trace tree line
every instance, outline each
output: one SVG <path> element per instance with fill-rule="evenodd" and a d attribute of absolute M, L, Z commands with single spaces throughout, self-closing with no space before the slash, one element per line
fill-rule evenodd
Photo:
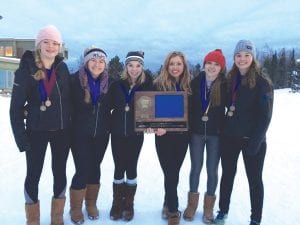
<path fill-rule="evenodd" d="M 275 89 L 290 88 L 294 92 L 300 92 L 300 56 L 297 60 L 295 49 L 289 49 L 283 48 L 278 50 L 274 50 L 266 46 L 261 50 L 259 50 L 257 56 L 259 63 L 263 66 L 265 70 L 269 75 L 273 82 Z M 111 76 L 117 79 L 119 79 L 124 66 L 123 62 L 121 62 L 119 56 L 115 55 L 109 62 L 108 71 Z M 189 64 L 190 71 L 193 77 L 198 75 L 202 69 L 202 66 L 198 63 L 194 65 L 190 63 Z M 145 72 L 154 77 L 158 75 L 162 66 L 158 71 L 152 71 L 149 69 L 145 69 Z M 82 57 L 79 61 L 83 61 Z"/>

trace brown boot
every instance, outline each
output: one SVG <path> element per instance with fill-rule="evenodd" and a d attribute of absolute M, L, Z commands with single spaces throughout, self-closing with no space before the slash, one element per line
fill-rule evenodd
<path fill-rule="evenodd" d="M 128 221 L 132 220 L 132 219 L 134 215 L 134 198 L 136 191 L 137 185 L 132 186 L 128 185 L 126 185 L 125 188 L 125 200 L 124 209 L 122 215 L 124 220 Z"/>
<path fill-rule="evenodd" d="M 199 197 L 199 193 L 197 192 L 188 192 L 188 200 L 187 207 L 184 212 L 183 217 L 184 219 L 188 221 L 192 221 L 194 218 L 194 216 L 198 206 Z"/>
<path fill-rule="evenodd" d="M 168 225 L 179 225 L 180 223 L 180 219 L 181 215 L 180 211 L 178 211 L 173 213 L 169 212 L 168 215 Z"/>
<path fill-rule="evenodd" d="M 31 204 L 25 204 L 26 220 L 27 218 L 26 225 L 40 225 L 40 206 L 38 201 L 37 203 Z"/>
<path fill-rule="evenodd" d="M 83 224 L 84 221 L 84 217 L 82 211 L 82 207 L 84 196 L 85 198 L 86 189 L 75 190 L 70 188 L 70 192 L 69 190 L 70 196 L 70 211 L 71 221 L 75 224 Z"/>
<path fill-rule="evenodd" d="M 96 204 L 100 187 L 100 184 L 88 184 L 86 189 L 85 198 L 85 204 L 88 215 L 88 218 L 91 220 L 95 220 L 99 218 L 99 211 Z"/>
<path fill-rule="evenodd" d="M 125 184 L 117 184 L 113 183 L 113 199 L 112 206 L 110 212 L 110 219 L 115 220 L 121 219 L 122 217 L 122 213 L 124 206 L 123 207 L 124 201 L 123 203 L 124 198 L 124 194 Z"/>
<path fill-rule="evenodd" d="M 203 222 L 207 224 L 212 224 L 214 219 L 214 217 L 213 210 L 216 198 L 216 196 L 214 195 L 212 196 L 205 194 L 204 198 L 203 215 Z"/>
<path fill-rule="evenodd" d="M 52 198 L 51 209 L 51 225 L 64 225 L 63 217 L 64 211 L 65 202 L 65 198 Z"/>

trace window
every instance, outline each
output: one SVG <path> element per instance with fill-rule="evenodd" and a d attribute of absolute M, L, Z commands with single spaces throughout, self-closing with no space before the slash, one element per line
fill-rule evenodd
<path fill-rule="evenodd" d="M 12 46 L 6 46 L 5 49 L 5 56 L 10 57 L 14 56 L 13 55 L 13 50 Z"/>

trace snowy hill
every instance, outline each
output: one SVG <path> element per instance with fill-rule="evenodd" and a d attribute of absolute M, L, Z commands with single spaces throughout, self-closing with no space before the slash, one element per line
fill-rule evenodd
<path fill-rule="evenodd" d="M 264 173 L 265 195 L 265 200 L 262 225 L 278 225 L 299 224 L 300 219 L 299 212 L 300 208 L 299 204 L 300 200 L 298 193 L 300 182 L 299 176 L 300 172 L 299 162 L 300 158 L 299 120 L 300 106 L 300 93 L 292 94 L 286 89 L 275 91 L 274 114 L 267 136 L 268 140 L 268 148 L 265 163 Z M 120 221 L 116 222 L 109 219 L 109 211 L 111 206 L 112 196 L 113 163 L 111 151 L 108 147 L 102 166 L 101 188 L 98 203 L 100 210 L 100 219 L 94 222 L 86 219 L 85 225 L 101 224 L 110 225 L 120 224 L 143 225 L 165 225 L 166 221 L 162 220 L 160 216 L 163 200 L 163 175 L 155 152 L 153 135 L 147 134 L 145 140 L 138 167 L 138 187 L 135 202 L 135 218 L 129 222 Z M 1 111 L 0 122 L 1 127 L 0 140 L 0 190 L 2 203 L 0 205 L 0 225 L 20 225 L 25 223 L 23 185 L 26 169 L 24 153 L 19 153 L 14 141 L 9 122 L 9 97 L 0 97 L 0 107 Z M 231 207 L 226 225 L 248 225 L 249 217 L 249 199 L 247 182 L 241 157 L 232 197 Z M 47 152 L 44 168 L 40 183 L 41 224 L 45 225 L 50 223 L 50 203 L 52 195 L 52 180 L 50 151 Z M 190 170 L 189 154 L 187 154 L 181 171 L 178 192 L 181 211 L 185 209 L 187 198 L 189 168 Z M 202 199 L 198 208 L 195 220 L 191 222 L 181 221 L 181 225 L 201 224 L 202 210 Z M 68 161 L 68 186 L 74 171 L 74 167 L 71 154 Z M 69 198 L 67 198 L 65 210 L 65 225 L 71 225 L 69 214 Z M 200 187 L 201 197 L 203 197 L 205 182 L 205 168 L 203 168 L 200 181 Z M 219 208 L 215 205 L 215 212 Z"/>

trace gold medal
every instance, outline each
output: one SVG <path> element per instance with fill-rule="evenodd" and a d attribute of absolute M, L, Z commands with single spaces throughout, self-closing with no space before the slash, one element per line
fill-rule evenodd
<path fill-rule="evenodd" d="M 229 108 L 229 110 L 233 112 L 234 110 L 235 112 L 235 106 L 233 105 L 232 104 Z"/>
<path fill-rule="evenodd" d="M 44 112 L 45 110 L 46 112 L 46 107 L 43 103 L 40 107 L 40 110 Z"/>
<path fill-rule="evenodd" d="M 130 109 L 129 105 L 127 104 L 126 103 L 125 110 L 127 113 Z"/>
<path fill-rule="evenodd" d="M 230 111 L 226 114 L 230 117 L 232 117 L 234 113 L 232 112 L 234 111 Z"/>
<path fill-rule="evenodd" d="M 52 103 L 51 102 L 49 99 L 49 97 L 45 102 L 45 106 L 50 107 Z"/>
<path fill-rule="evenodd" d="M 203 115 L 201 119 L 202 119 L 203 122 L 207 122 L 209 118 L 208 117 L 207 115 Z"/>

